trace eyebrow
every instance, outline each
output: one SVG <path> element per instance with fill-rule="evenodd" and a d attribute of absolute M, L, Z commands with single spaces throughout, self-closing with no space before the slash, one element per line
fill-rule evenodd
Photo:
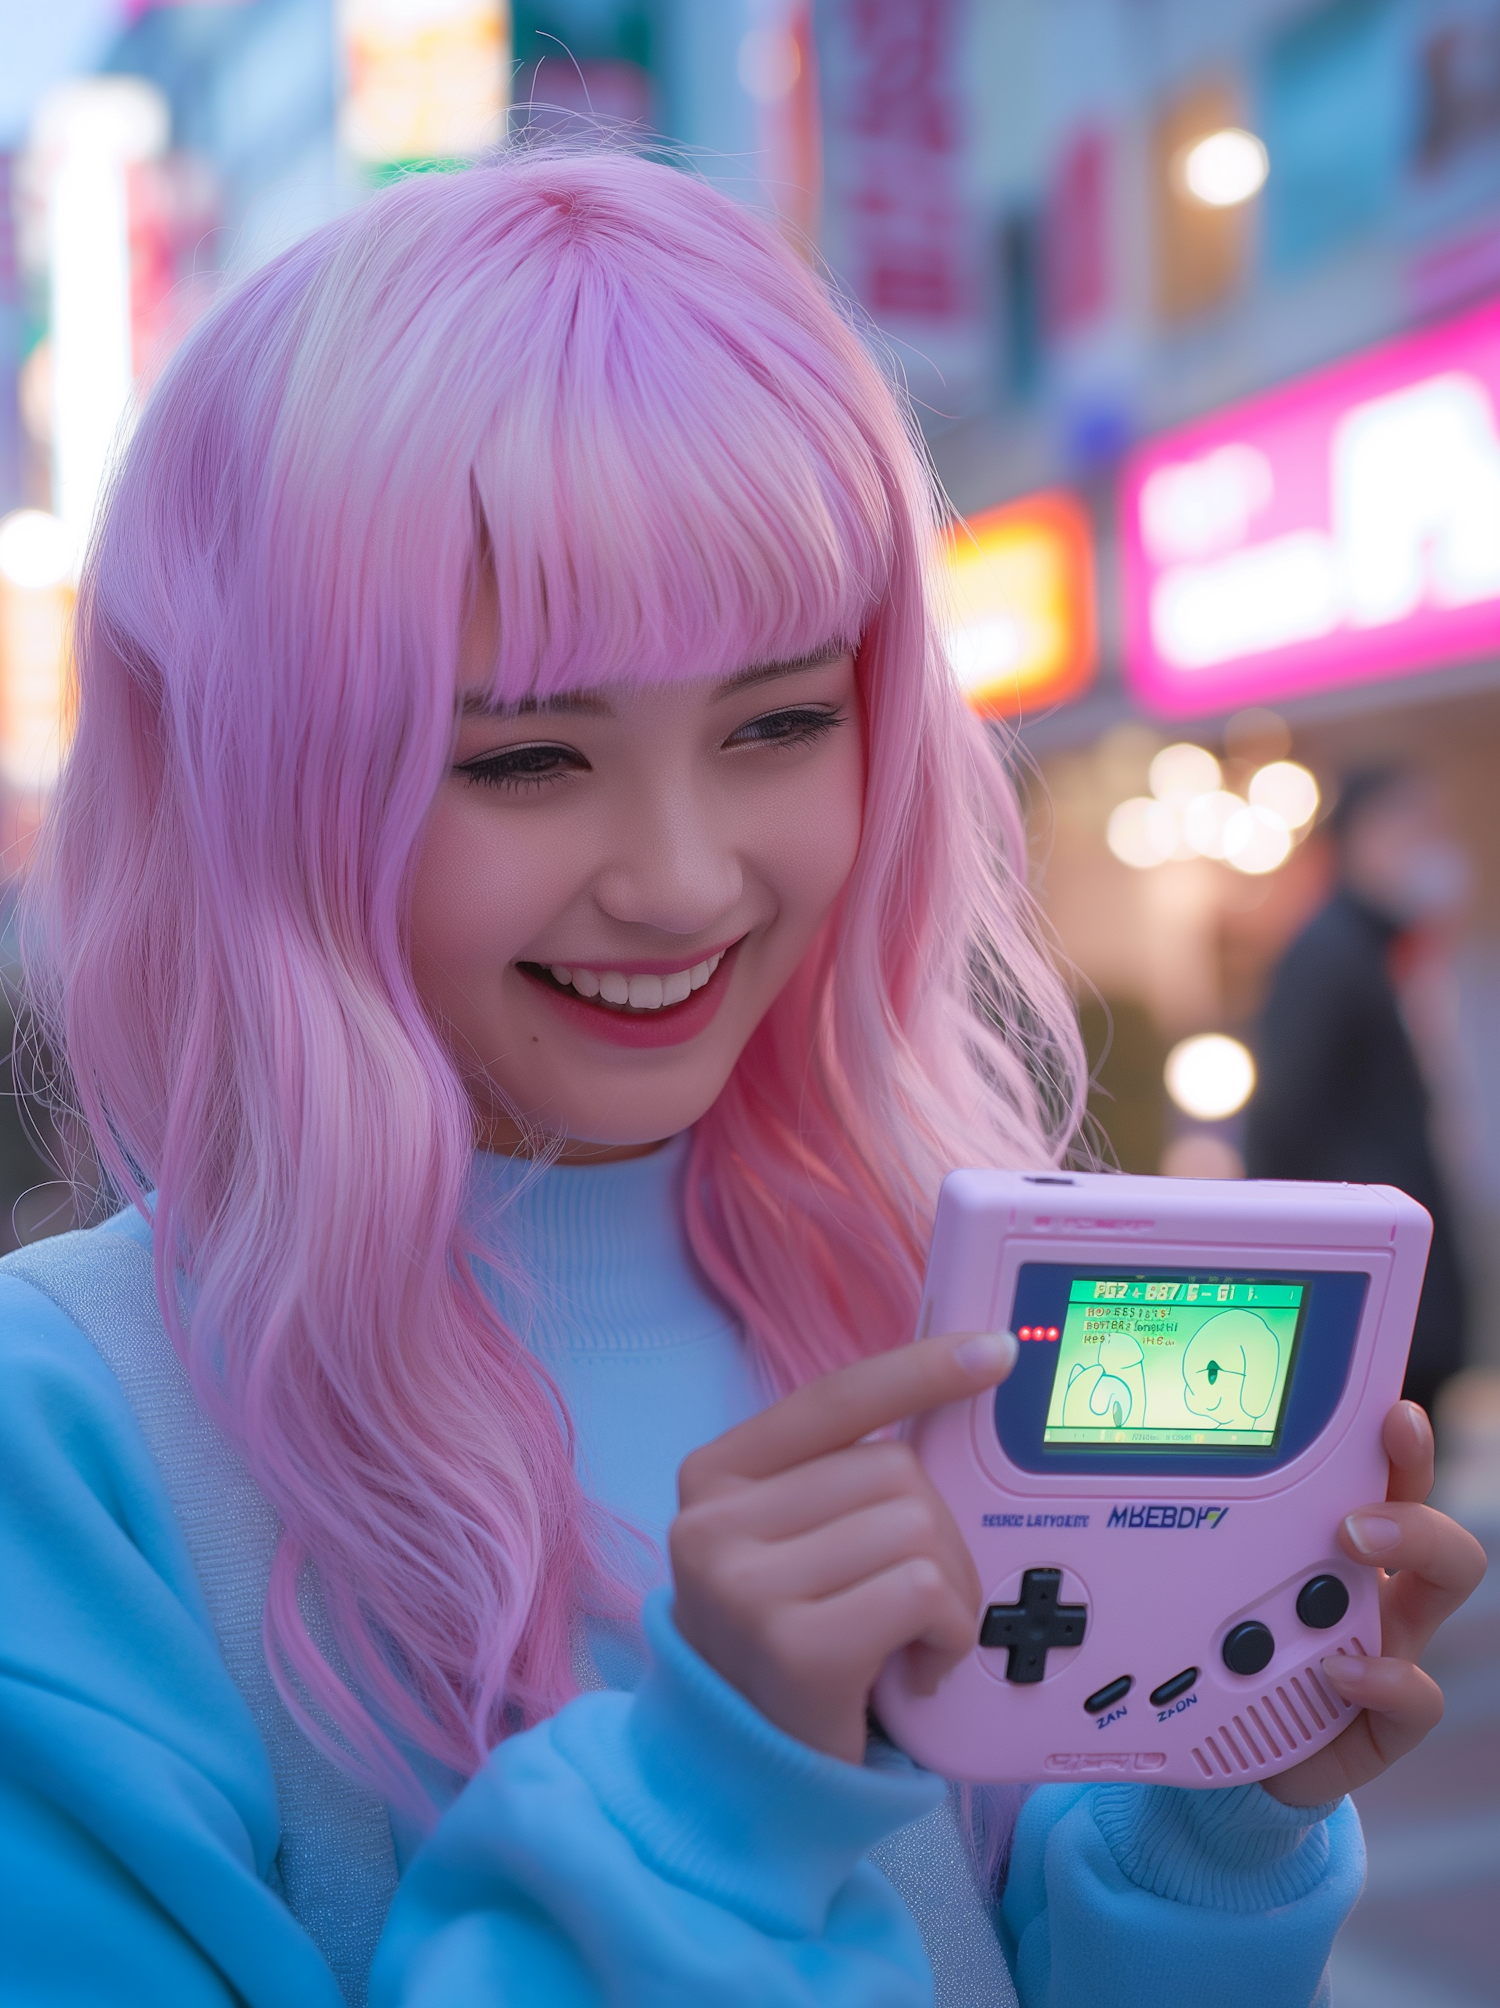
<path fill-rule="evenodd" d="M 611 715 L 611 708 L 604 688 L 559 693 L 547 698 L 528 697 L 497 705 L 485 693 L 470 691 L 464 695 L 461 707 L 462 715 L 510 718 L 540 714 Z M 797 658 L 749 667 L 715 683 L 710 698 L 715 701 L 753 687 L 833 663 L 849 652 L 854 644 L 833 639 L 820 648 Z"/>

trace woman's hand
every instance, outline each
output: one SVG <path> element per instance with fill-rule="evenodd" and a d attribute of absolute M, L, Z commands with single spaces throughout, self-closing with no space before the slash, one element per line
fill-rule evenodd
<path fill-rule="evenodd" d="M 1478 1541 L 1450 1519 L 1423 1504 L 1433 1482 L 1433 1436 L 1427 1416 L 1415 1403 L 1402 1401 L 1387 1415 L 1382 1438 L 1391 1465 L 1387 1501 L 1349 1514 L 1340 1530 L 1340 1543 L 1353 1561 L 1391 1573 L 1381 1575 L 1382 1658 L 1331 1655 L 1320 1662 L 1324 1677 L 1341 1698 L 1363 1710 L 1332 1744 L 1292 1769 L 1264 1782 L 1266 1791 L 1290 1806 L 1311 1806 L 1331 1800 L 1370 1781 L 1421 1741 L 1443 1716 L 1443 1699 L 1437 1684 L 1415 1664 L 1437 1627 L 1470 1595 L 1484 1573 L 1486 1557 Z"/>
<path fill-rule="evenodd" d="M 679 1475 L 680 1512 L 669 1533 L 679 1631 L 702 1657 L 782 1730 L 819 1750 L 856 1764 L 864 1758 L 867 1698 L 886 1657 L 904 1647 L 912 1654 L 914 1684 L 926 1692 L 976 1644 L 981 1587 L 969 1552 L 949 1512 L 906 1443 L 863 1440 L 890 1423 L 978 1392 L 1003 1380 L 1016 1360 L 1017 1343 L 1009 1333 L 945 1336 L 898 1348 L 812 1382 L 688 1456 Z"/>

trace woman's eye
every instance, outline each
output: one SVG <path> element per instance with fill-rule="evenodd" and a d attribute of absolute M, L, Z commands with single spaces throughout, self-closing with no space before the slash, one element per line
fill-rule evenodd
<path fill-rule="evenodd" d="M 508 747 L 462 764 L 455 770 L 468 780 L 481 785 L 518 792 L 537 789 L 561 778 L 566 772 L 586 770 L 587 762 L 575 750 L 561 745 L 542 743 Z"/>
<path fill-rule="evenodd" d="M 815 707 L 803 706 L 780 710 L 755 718 L 739 728 L 725 741 L 726 746 L 747 745 L 768 745 L 788 747 L 811 743 L 822 738 L 843 722 L 844 713 L 836 707 Z"/>

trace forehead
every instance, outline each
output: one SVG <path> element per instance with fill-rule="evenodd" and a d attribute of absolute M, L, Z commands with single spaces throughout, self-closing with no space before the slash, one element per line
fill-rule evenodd
<path fill-rule="evenodd" d="M 460 710 L 464 717 L 514 717 L 563 714 L 599 716 L 613 715 L 619 682 L 561 691 L 545 696 L 528 695 L 510 702 L 496 696 L 490 685 L 471 686 L 461 693 Z M 704 684 L 707 701 L 714 702 L 757 687 L 772 685 L 812 669 L 835 663 L 852 652 L 852 643 L 833 638 L 816 650 L 784 660 L 753 664 L 723 677 L 685 678 L 683 682 Z"/>

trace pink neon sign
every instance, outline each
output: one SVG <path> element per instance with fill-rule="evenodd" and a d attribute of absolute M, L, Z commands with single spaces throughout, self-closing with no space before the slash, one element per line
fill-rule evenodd
<path fill-rule="evenodd" d="M 1182 715 L 1413 672 L 1500 651 L 1500 306 L 1500 301 L 1439 328 L 1408 337 L 1148 443 L 1129 462 L 1122 490 L 1128 678 L 1140 698 L 1157 711 Z"/>

